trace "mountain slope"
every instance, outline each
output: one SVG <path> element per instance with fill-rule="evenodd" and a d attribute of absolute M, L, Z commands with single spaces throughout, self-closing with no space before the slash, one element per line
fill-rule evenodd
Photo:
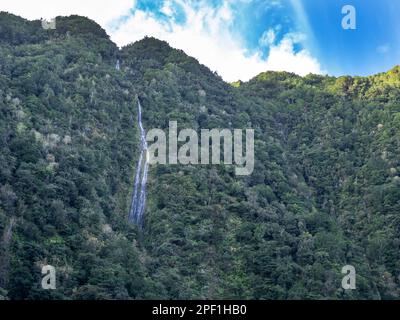
<path fill-rule="evenodd" d="M 231 86 L 196 60 L 156 39 L 147 38 L 119 50 L 96 23 L 78 16 L 57 18 L 57 30 L 42 30 L 38 21 L 31 22 L 1 12 L 0 22 L 0 295 L 12 299 L 183 299 L 240 298 L 247 299 L 398 298 L 399 230 L 399 92 L 399 68 L 368 78 L 308 76 L 303 78 L 289 73 L 266 72 L 247 82 Z M 157 165 L 150 168 L 145 226 L 142 233 L 127 221 L 139 142 L 136 120 L 136 95 L 142 103 L 144 127 L 168 129 L 168 121 L 177 121 L 179 128 L 207 129 L 220 128 L 253 128 L 255 132 L 255 168 L 252 176 L 236 177 L 232 166 L 211 166 Z M 41 290 L 41 265 L 51 264 L 57 269 L 57 290 Z M 342 266 L 354 265 L 357 271 L 357 290 L 341 290 Z M 121 69 L 114 68 L 119 58 Z"/>

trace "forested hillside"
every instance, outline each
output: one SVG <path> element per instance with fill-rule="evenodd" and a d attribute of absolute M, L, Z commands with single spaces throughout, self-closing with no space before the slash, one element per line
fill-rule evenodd
<path fill-rule="evenodd" d="M 370 77 L 334 77 L 311 75 L 304 77 L 282 72 L 266 72 L 245 83 L 229 84 L 191 57 L 154 38 L 146 38 L 119 50 L 99 25 L 83 17 L 58 17 L 56 30 L 43 30 L 40 21 L 28 21 L 6 13 L 0 14 L 0 298 L 11 299 L 399 299 L 400 292 L 400 68 Z M 180 128 L 206 129 L 221 128 L 253 128 L 255 132 L 255 170 L 250 176 L 236 176 L 232 165 L 151 165 L 143 231 L 127 222 L 139 145 L 136 97 L 141 101 L 145 129 L 167 128 L 169 121 L 177 121 Z M 41 266 L 51 264 L 57 269 L 57 290 L 41 289 Z M 343 290 L 341 268 L 352 264 L 357 270 L 357 290 Z"/>

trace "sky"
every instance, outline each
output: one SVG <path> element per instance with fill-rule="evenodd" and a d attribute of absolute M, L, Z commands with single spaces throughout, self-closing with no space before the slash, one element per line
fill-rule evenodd
<path fill-rule="evenodd" d="M 335 75 L 368 75 L 389 70 L 400 62 L 400 0 L 394 0 L 142 0 L 0 0 L 0 11 L 6 11 L 31 20 L 43 18 L 48 19 L 61 15 L 79 14 L 93 19 L 103 27 L 117 45 L 123 46 L 141 39 L 146 36 L 152 36 L 168 42 L 172 47 L 181 49 L 218 73 L 225 81 L 248 80 L 260 73 L 268 70 L 293 72 L 303 76 L 310 73 Z M 342 20 L 347 18 L 348 11 L 341 13 L 344 5 L 351 5 L 355 10 L 355 29 L 343 29 Z"/>

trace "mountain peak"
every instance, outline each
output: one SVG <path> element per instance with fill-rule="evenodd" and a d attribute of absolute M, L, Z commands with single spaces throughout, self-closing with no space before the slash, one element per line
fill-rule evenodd
<path fill-rule="evenodd" d="M 85 36 L 89 35 L 98 38 L 111 41 L 105 30 L 98 24 L 94 21 L 86 17 L 75 15 L 65 17 L 61 16 L 56 17 L 56 29 L 44 29 L 41 20 L 33 20 L 31 21 L 15 15 L 5 12 L 0 12 L 0 38 L 2 42 L 8 42 L 12 44 L 35 43 L 48 39 L 49 35 L 62 36 L 66 34 L 77 36 Z"/>
<path fill-rule="evenodd" d="M 64 34 L 68 33 L 74 35 L 93 35 L 97 37 L 102 38 L 109 40 L 109 37 L 106 32 L 99 24 L 92 20 L 86 17 L 75 15 L 64 17 L 59 15 L 56 19 L 56 30 L 55 28 L 57 34 Z"/>

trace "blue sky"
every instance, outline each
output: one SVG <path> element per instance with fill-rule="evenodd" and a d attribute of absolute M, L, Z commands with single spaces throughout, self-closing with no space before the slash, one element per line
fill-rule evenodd
<path fill-rule="evenodd" d="M 104 27 L 118 45 L 122 46 L 147 36 L 153 36 L 168 41 L 172 46 L 183 50 L 218 73 L 227 81 L 247 80 L 261 72 L 268 70 L 282 70 L 294 72 L 302 75 L 311 73 L 327 73 L 333 75 L 367 75 L 385 71 L 400 63 L 400 21 L 398 17 L 400 10 L 400 1 L 395 0 L 228 0 L 89 0 L 1 0 L 0 10 L 8 11 L 30 19 L 49 18 L 57 15 L 80 14 L 94 19 Z M 356 30 L 344 30 L 341 23 L 343 18 L 342 9 L 343 5 L 353 5 L 356 10 Z"/>
<path fill-rule="evenodd" d="M 400 63 L 400 21 L 399 17 L 400 9 L 400 1 L 392 0 L 353 0 L 341 1 L 303 0 L 302 2 L 311 28 L 313 32 L 314 40 L 311 51 L 317 58 L 321 64 L 330 74 L 339 75 L 343 74 L 364 75 L 385 71 Z M 341 8 L 347 4 L 351 4 L 356 8 L 357 26 L 356 30 L 343 30 L 340 23 L 341 17 Z"/>

